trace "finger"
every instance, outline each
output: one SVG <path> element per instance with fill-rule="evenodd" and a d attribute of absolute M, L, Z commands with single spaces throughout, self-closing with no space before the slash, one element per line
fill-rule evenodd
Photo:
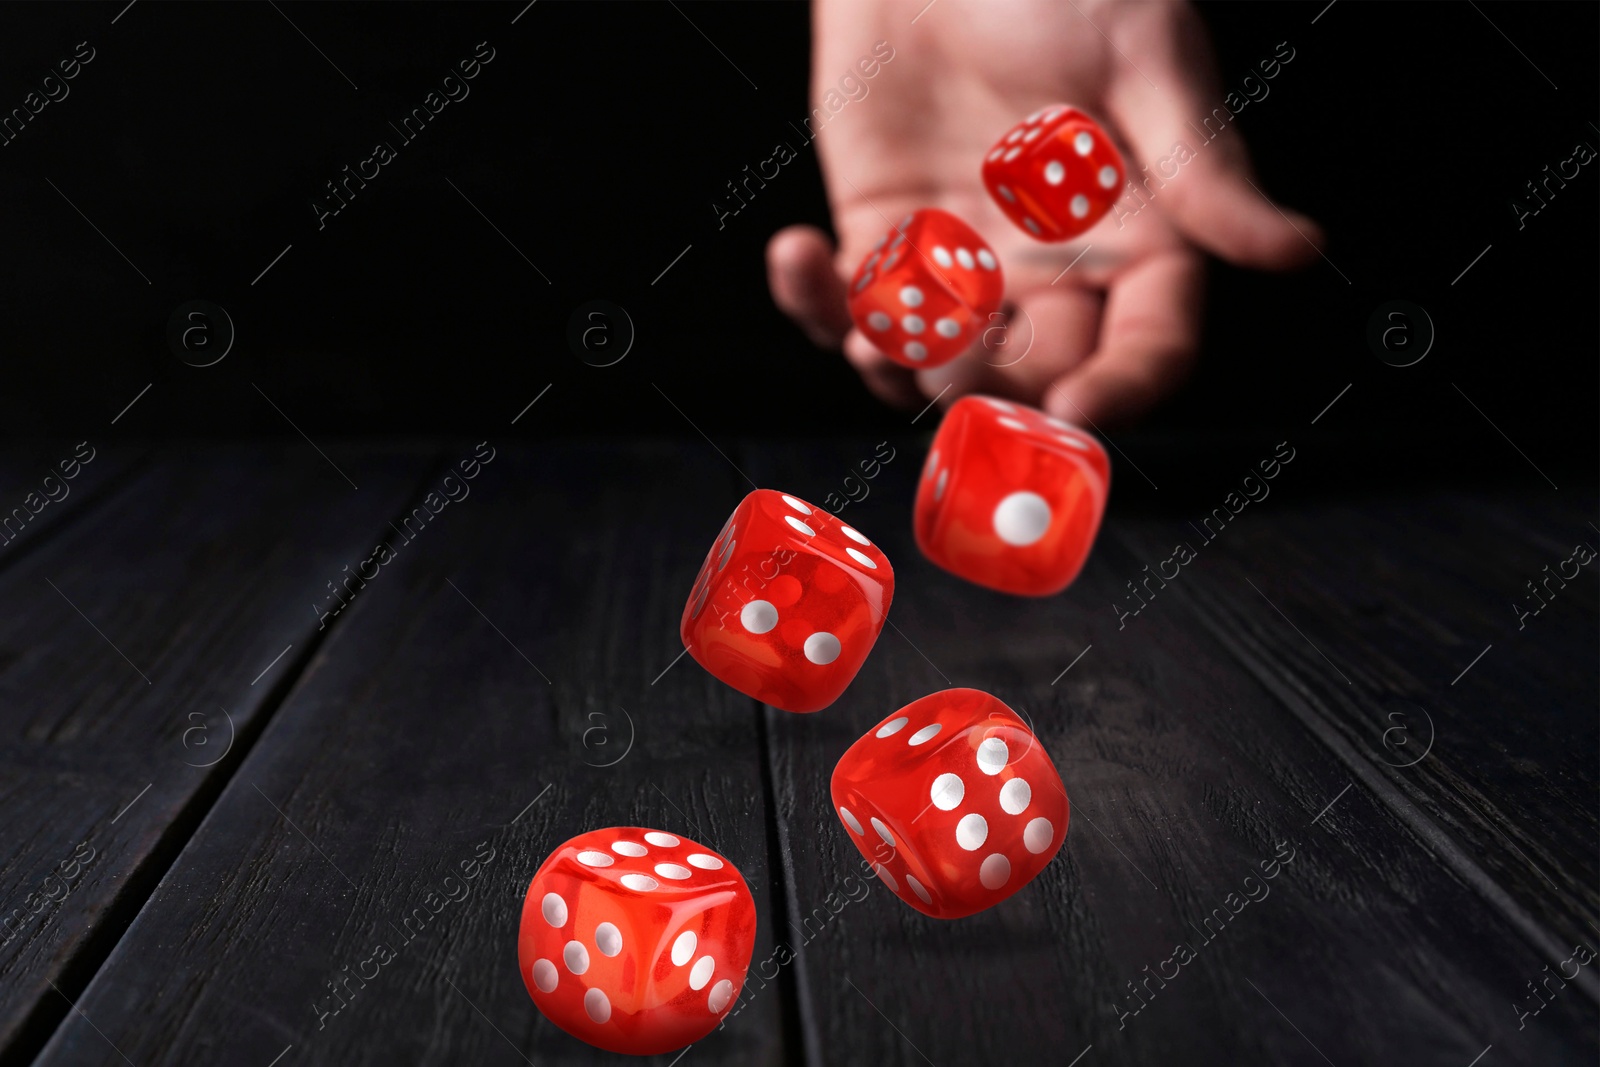
<path fill-rule="evenodd" d="M 1127 170 L 1134 190 L 1119 203 L 1135 213 L 1153 208 L 1166 214 L 1189 240 L 1217 256 L 1243 266 L 1280 270 L 1315 259 L 1325 239 L 1319 226 L 1307 216 L 1274 204 L 1254 179 L 1245 145 L 1216 77 L 1209 41 L 1199 17 L 1188 6 L 1149 6 L 1128 33 L 1138 33 L 1136 45 L 1129 43 L 1138 59 L 1122 61 L 1107 96 L 1108 109 L 1138 158 Z M 1236 104 L 1245 97 L 1229 94 Z"/>
<path fill-rule="evenodd" d="M 1099 347 L 1080 364 L 1047 387 L 1044 406 L 1050 414 L 1076 424 L 1102 428 L 1128 422 L 1147 410 L 1182 383 L 1197 354 L 1203 292 L 1203 268 L 1200 258 L 1191 251 L 1177 251 L 1154 257 L 1121 273 L 1107 297 Z"/>
<path fill-rule="evenodd" d="M 894 407 L 909 408 L 922 406 L 927 401 L 919 391 L 912 371 L 891 362 L 858 330 L 852 329 L 845 338 L 842 348 L 847 361 L 856 369 L 869 391 L 881 400 Z"/>
<path fill-rule="evenodd" d="M 1097 341 L 1102 299 L 1096 292 L 1066 287 L 1029 293 L 991 319 L 991 325 L 982 329 L 973 347 L 963 356 L 940 367 L 918 373 L 917 380 L 924 394 L 932 398 L 948 388 L 940 402 L 949 403 L 968 393 L 981 393 L 1038 405 L 1047 386 L 1090 354 Z"/>
<path fill-rule="evenodd" d="M 1029 292 L 1019 297 L 1008 324 L 1003 344 L 988 345 L 979 354 L 981 363 L 990 374 L 1000 376 L 1009 395 L 1028 404 L 1037 404 L 1050 383 L 1083 362 L 1097 346 L 1104 297 L 1098 292 L 1063 285 Z"/>
<path fill-rule="evenodd" d="M 846 283 L 837 275 L 831 243 L 821 231 L 809 226 L 791 226 L 777 233 L 769 243 L 767 253 L 769 280 L 775 303 L 800 326 L 815 343 L 826 348 L 840 347 L 871 393 L 892 406 L 909 407 L 922 403 L 910 372 L 889 362 L 852 324 L 846 305 Z"/>
<path fill-rule="evenodd" d="M 796 225 L 781 230 L 769 241 L 766 254 L 769 284 L 775 302 L 782 311 L 797 323 L 819 347 L 836 348 L 850 329 L 851 323 L 846 305 L 846 282 L 836 273 L 832 246 L 826 235 L 815 227 Z"/>

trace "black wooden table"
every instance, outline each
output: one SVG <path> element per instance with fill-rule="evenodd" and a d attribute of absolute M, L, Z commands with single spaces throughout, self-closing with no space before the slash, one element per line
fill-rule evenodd
<path fill-rule="evenodd" d="M 1600 547 L 1592 492 L 1543 485 L 1407 494 L 1292 489 L 1338 459 L 1303 448 L 1261 499 L 1204 524 L 1245 473 L 1178 453 L 1119 456 L 1117 496 L 1094 555 L 1075 586 L 1052 600 L 1011 599 L 966 585 L 922 560 L 910 538 L 909 503 L 924 446 L 908 439 L 844 517 L 879 542 L 897 568 L 892 622 L 847 695 L 824 713 L 802 717 L 755 705 L 680 655 L 676 621 L 700 560 L 749 479 L 823 501 L 875 442 L 707 447 L 706 442 L 330 444 L 322 455 L 300 442 L 97 450 L 60 498 L 8 526 L 0 550 L 0 907 L 0 1051 L 6 1064 L 578 1064 L 627 1062 L 571 1040 L 535 1011 L 517 971 L 516 928 L 530 874 L 557 843 L 587 828 L 632 822 L 684 832 L 733 858 L 755 891 L 761 919 L 753 973 L 724 1029 L 657 1064 L 1441 1064 L 1594 1064 L 1597 1043 L 1596 668 L 1596 565 L 1565 564 L 1579 542 Z M 894 708 L 947 685 L 984 688 L 1029 717 L 1060 770 L 1074 807 L 1066 847 L 1039 879 L 998 907 L 959 922 L 934 922 L 858 878 L 859 858 L 826 800 L 832 764 L 864 728 Z M 54 445 L 0 456 L 0 483 L 22 507 Z M 1175 578 L 1169 562 L 1179 541 L 1194 553 Z"/>

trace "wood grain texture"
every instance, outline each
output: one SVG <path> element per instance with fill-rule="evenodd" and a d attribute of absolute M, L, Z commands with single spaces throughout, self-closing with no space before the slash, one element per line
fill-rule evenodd
<path fill-rule="evenodd" d="M 1583 517 L 1594 513 L 1594 497 L 1579 493 L 1555 506 L 1550 492 L 1487 493 L 1249 505 L 1225 526 L 1212 525 L 1210 543 L 1183 523 L 1140 522 L 1119 528 L 1133 552 L 1152 566 L 1186 538 L 1200 556 L 1152 600 L 1148 611 L 1160 611 L 1163 596 L 1183 600 L 1256 676 L 1316 729 L 1330 732 L 1378 778 L 1449 835 L 1448 857 L 1463 877 L 1505 892 L 1497 906 L 1547 937 L 1550 952 L 1596 937 L 1590 923 L 1600 912 L 1600 869 L 1593 845 L 1597 835 L 1595 750 L 1600 747 L 1600 678 L 1592 668 L 1600 615 L 1594 561 L 1570 581 L 1550 580 L 1548 606 L 1520 620 L 1512 605 L 1540 608 L 1524 582 L 1544 578 L 1582 542 L 1600 550 L 1600 538 Z M 1600 998 L 1600 984 L 1587 975 L 1580 983 L 1590 997 Z"/>
<path fill-rule="evenodd" d="M 53 534 L 62 524 L 92 508 L 137 469 L 150 450 L 144 446 L 123 444 L 108 445 L 81 439 L 36 441 L 8 445 L 0 451 L 0 567 L 5 567 Z"/>
<path fill-rule="evenodd" d="M 287 1048 L 282 1065 L 427 1063 L 578 1064 L 639 1062 L 598 1051 L 562 1033 L 534 1008 L 518 972 L 516 933 L 529 878 L 550 851 L 573 834 L 608 825 L 641 824 L 684 834 L 724 852 L 748 879 L 761 915 L 757 960 L 770 954 L 774 905 L 758 708 L 683 659 L 676 624 L 695 573 L 738 495 L 725 461 L 699 445 L 503 448 L 462 500 L 389 564 L 354 603 L 80 1002 L 88 1019 L 69 1019 L 42 1054 L 41 1064 L 121 1063 L 110 1042 L 135 1063 L 267 1063 Z M 783 1063 L 787 996 L 769 988 L 689 1053 L 686 1065 Z M 383 942 L 396 956 L 334 1011 L 327 980 L 359 969 Z M 413 912 L 453 874 L 465 895 L 429 916 Z M 492 855 L 468 881 L 460 861 Z"/>
<path fill-rule="evenodd" d="M 1130 617 L 1127 585 L 1169 554 L 1220 466 L 1156 455 L 1142 487 L 1119 497 L 1089 566 L 1071 590 L 1047 601 L 1006 597 L 973 587 L 925 562 L 910 538 L 911 502 L 925 447 L 907 440 L 843 518 L 885 548 L 897 571 L 891 622 L 855 683 L 834 707 L 807 717 L 757 707 L 679 655 L 675 624 L 697 566 L 746 485 L 725 458 L 697 440 L 683 445 L 553 445 L 501 450 L 461 499 L 435 517 L 319 636 L 312 606 L 330 603 L 325 587 L 471 448 L 341 451 L 360 493 L 301 445 L 155 455 L 124 484 L 75 499 L 0 566 L 1 810 L 7 823 L 0 887 L 14 907 L 88 842 L 70 892 L 0 946 L 0 1056 L 44 1063 L 452 1063 L 625 1064 L 563 1035 L 531 1006 L 517 970 L 515 932 L 528 878 L 552 847 L 581 830 L 624 822 L 663 827 L 724 851 L 748 878 L 762 919 L 751 975 L 728 1023 L 680 1061 L 738 1064 L 1239 1063 L 1367 1063 L 1480 1064 L 1591 1064 L 1599 1050 L 1592 967 L 1565 985 L 1550 977 L 1594 913 L 1595 587 L 1576 580 L 1520 631 L 1508 598 L 1580 540 L 1593 495 L 1286 493 L 1247 508 L 1199 557 Z M 1064 850 L 1036 881 L 995 909 L 953 923 L 920 917 L 870 878 L 828 801 L 827 781 L 841 752 L 886 712 L 950 684 L 990 690 L 1032 721 L 1065 780 L 1074 814 Z M 723 448 L 756 481 L 822 503 L 882 450 L 869 442 Z M 1419 706 L 1433 716 L 1436 743 L 1424 761 L 1382 733 Z M 215 768 L 198 768 L 223 721 L 188 714 L 226 705 L 242 740 Z M 336 999 L 326 983 L 356 971 L 382 942 L 396 957 Z M 1282 845 L 1294 856 L 1271 881 L 1259 869 Z M 1449 682 L 1490 641 L 1495 647 L 1453 686 Z M 1176 943 L 1195 953 L 1170 977 Z"/>
<path fill-rule="evenodd" d="M 279 680 L 293 673 L 319 629 L 310 606 L 344 564 L 356 561 L 432 462 L 426 452 L 367 449 L 342 455 L 364 484 L 357 493 L 302 443 L 279 446 L 166 450 L 120 489 L 0 571 L 0 737 L 0 804 L 6 827 L 0 893 L 9 923 L 0 953 L 0 1047 L 9 1063 L 25 1060 L 37 1051 L 108 953 L 249 746 Z M 98 459 L 81 477 L 97 475 Z"/>
<path fill-rule="evenodd" d="M 1572 984 L 1520 1027 L 1513 1003 L 1556 964 L 1436 855 L 1427 839 L 1291 713 L 1180 599 L 1159 603 L 1121 629 L 1110 605 L 1146 561 L 1125 546 L 1144 542 L 1115 512 L 1083 575 L 1064 595 L 1040 601 L 1007 597 L 967 585 L 922 560 L 910 536 L 911 500 L 924 449 L 907 443 L 864 500 L 840 515 L 885 548 L 897 571 L 891 622 L 852 688 L 834 707 L 809 717 L 768 710 L 771 758 L 807 1049 L 815 1063 L 867 1064 L 1091 1063 L 1419 1063 L 1462 1067 L 1493 1043 L 1494 1063 L 1589 1063 L 1595 1056 L 1596 1006 Z M 864 729 L 892 710 L 945 685 L 985 688 L 1031 719 L 1066 783 L 1075 810 L 1065 850 L 1035 882 L 996 908 L 956 923 L 922 918 L 879 886 L 835 911 L 826 901 L 852 892 L 861 859 L 830 807 L 827 784 L 835 761 Z M 758 482 L 819 502 L 874 446 L 762 450 L 735 457 Z M 1273 881 L 1262 882 L 1260 866 L 1282 842 L 1295 855 Z M 1182 942 L 1195 956 L 1166 982 L 1157 976 Z M 1268 894 L 1235 910 L 1252 874 Z"/>

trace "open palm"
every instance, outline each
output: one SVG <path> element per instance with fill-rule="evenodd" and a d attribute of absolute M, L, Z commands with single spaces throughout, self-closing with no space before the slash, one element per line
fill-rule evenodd
<path fill-rule="evenodd" d="M 944 0 L 924 11 L 923 0 L 816 0 L 812 95 L 818 98 L 882 40 L 895 50 L 861 97 L 828 119 L 817 140 L 839 247 L 813 227 L 795 226 L 774 235 L 767 253 L 774 300 L 822 346 L 840 346 L 873 392 L 893 404 L 948 403 L 969 391 L 1007 395 L 1079 424 L 1123 421 L 1145 410 L 1181 381 L 1197 350 L 1203 289 L 1203 250 L 1244 266 L 1282 269 L 1315 256 L 1320 233 L 1310 220 L 1275 206 L 1251 184 L 1243 142 L 1230 124 L 1211 142 L 1194 132 L 1222 103 L 1202 25 L 1187 5 L 1099 0 Z M 922 206 L 944 208 L 971 223 L 995 249 L 1006 274 L 1004 316 L 967 355 L 937 368 L 914 372 L 891 363 L 851 324 L 845 305 L 847 279 L 872 244 L 905 214 Z M 1140 197 L 1125 194 L 1115 210 L 1080 238 L 1057 245 L 1035 242 L 1002 215 L 979 181 L 983 154 L 1021 117 L 1052 103 L 1071 103 L 1100 120 L 1123 151 Z"/>

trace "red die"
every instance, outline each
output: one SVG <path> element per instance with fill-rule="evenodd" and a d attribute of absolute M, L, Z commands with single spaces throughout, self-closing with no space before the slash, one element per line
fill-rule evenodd
<path fill-rule="evenodd" d="M 1090 435 L 1033 409 L 995 398 L 968 396 L 953 404 L 937 432 L 917 493 L 913 525 L 918 546 L 931 561 L 968 580 L 1003 592 L 1036 596 L 1051 595 L 1065 588 L 1077 575 L 1093 546 L 1109 493 L 1110 465 L 1103 447 Z"/>
<path fill-rule="evenodd" d="M 821 509 L 778 491 L 760 489 L 749 494 L 730 516 L 701 569 L 680 622 L 680 638 L 696 660 L 720 680 L 757 700 L 793 712 L 817 712 L 837 699 L 852 680 L 881 632 L 893 594 L 893 571 L 886 556 L 862 534 Z"/>
<path fill-rule="evenodd" d="M 522 911 L 518 953 L 522 977 L 538 1009 L 566 1032 L 592 1045 L 615 1052 L 650 1055 L 681 1048 L 707 1035 L 719 1022 L 741 990 L 754 947 L 757 911 L 743 877 L 728 860 L 695 843 L 661 831 L 621 827 L 592 831 L 567 840 L 550 855 L 532 879 Z"/>
<path fill-rule="evenodd" d="M 873 728 L 847 750 L 832 773 L 831 796 L 840 818 L 880 879 L 911 907 L 936 918 L 959 918 L 995 905 L 1025 886 L 1049 863 L 1066 837 L 1070 805 L 1055 766 L 1032 732 L 1001 700 L 975 689 L 953 688 L 914 701 Z"/>
<path fill-rule="evenodd" d="M 985 158 L 981 177 L 992 198 L 1011 221 L 1034 237 L 1045 242 L 1064 241 L 1088 230 L 1108 212 L 1120 193 L 1124 180 L 1124 167 L 1119 153 L 1103 130 L 1084 113 L 1064 104 L 1038 110 L 1000 139 Z"/>
<path fill-rule="evenodd" d="M 948 212 L 929 208 L 908 215 L 875 245 L 852 280 L 848 305 L 853 321 L 866 337 L 892 361 L 911 368 L 935 368 L 962 353 L 980 337 L 992 314 L 1000 307 L 1005 285 L 997 256 L 970 225 Z"/>

